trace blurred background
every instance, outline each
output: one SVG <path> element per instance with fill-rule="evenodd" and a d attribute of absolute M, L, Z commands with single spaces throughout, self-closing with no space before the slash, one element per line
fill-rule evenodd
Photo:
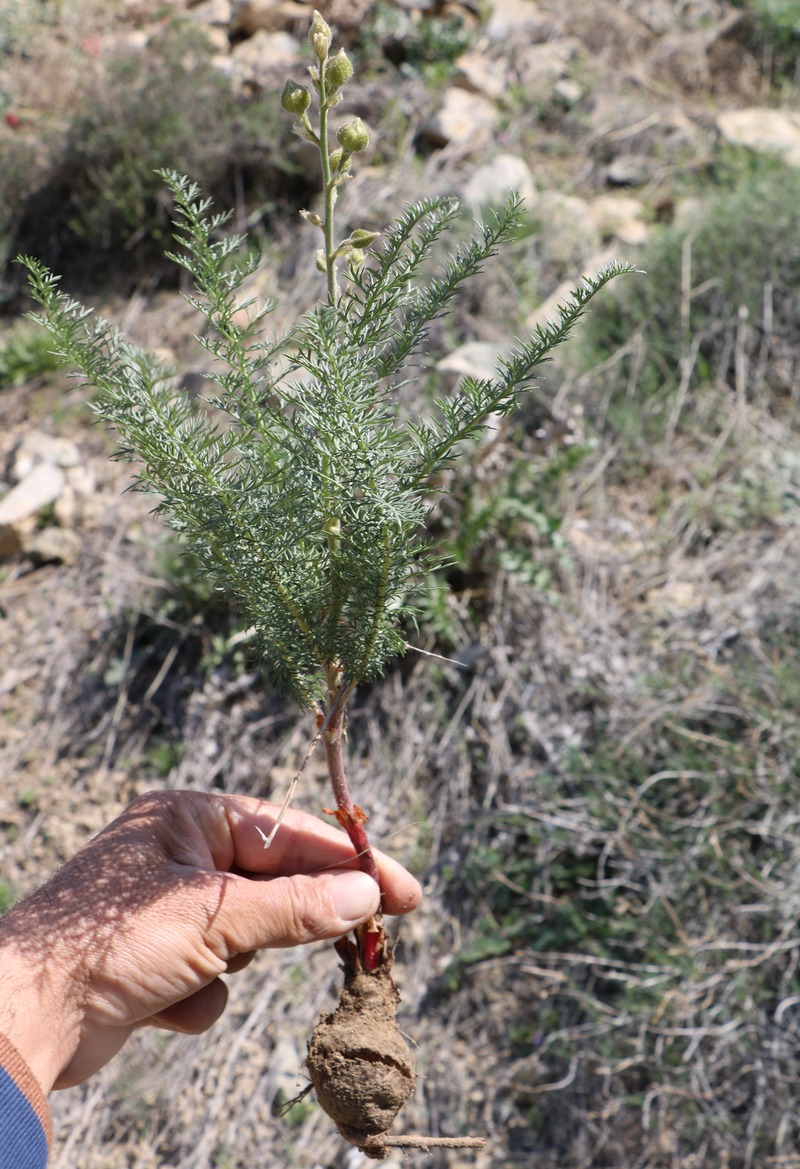
<path fill-rule="evenodd" d="M 581 277 L 612 256 L 643 270 L 606 288 L 517 413 L 490 430 L 463 457 L 429 526 L 450 561 L 422 592 L 412 643 L 453 663 L 411 653 L 356 697 L 350 725 L 351 785 L 378 841 L 424 881 L 425 906 L 402 926 L 396 961 L 403 1029 L 415 1046 L 420 1078 L 402 1130 L 490 1137 L 484 1152 L 427 1157 L 432 1169 L 683 1169 L 799 1166 L 800 912 L 800 593 L 799 589 L 800 0 L 451 0 L 334 0 L 321 10 L 357 65 L 340 112 L 366 120 L 374 141 L 341 198 L 338 224 L 380 229 L 413 198 L 454 192 L 464 203 L 459 236 L 512 186 L 524 195 L 528 218 L 516 241 L 434 328 L 409 400 L 415 410 L 528 335 Z M 154 514 L 90 412 L 90 391 L 56 369 L 46 334 L 32 322 L 18 253 L 35 255 L 63 275 L 63 287 L 179 367 L 185 392 L 203 395 L 208 361 L 176 267 L 163 259 L 171 209 L 155 167 L 188 172 L 263 252 L 251 293 L 277 298 L 276 331 L 324 294 L 313 261 L 318 238 L 296 213 L 320 197 L 312 150 L 293 136 L 276 98 L 287 76 L 303 81 L 311 6 L 297 0 L 2 0 L 0 7 L 0 906 L 27 892 L 144 789 L 182 785 L 282 798 L 313 731 L 256 666 L 248 635 Z M 330 946 L 263 955 L 233 979 L 227 1016 L 202 1038 L 142 1033 L 91 1083 L 54 1096 L 53 1169 L 358 1169 L 364 1158 L 340 1139 L 312 1096 L 280 1115 L 306 1082 L 302 1060 L 315 1017 L 334 1003 L 340 975 Z M 295 804 L 317 814 L 329 800 L 321 761 L 307 770 Z"/>

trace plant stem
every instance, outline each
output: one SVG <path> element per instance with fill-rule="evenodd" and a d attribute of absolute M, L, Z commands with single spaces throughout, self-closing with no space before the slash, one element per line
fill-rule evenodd
<path fill-rule="evenodd" d="M 320 105 L 318 146 L 320 154 L 324 193 L 324 206 L 325 210 L 323 227 L 325 243 L 325 262 L 326 266 L 328 301 L 331 306 L 338 302 L 338 288 L 335 269 L 334 209 L 336 197 L 336 190 L 333 180 L 328 143 L 328 106 L 325 82 L 324 67 L 320 69 L 320 86 L 319 91 Z"/>
<path fill-rule="evenodd" d="M 329 724 L 322 736 L 331 784 L 336 803 L 336 818 L 347 833 L 355 849 L 361 869 L 380 886 L 380 876 L 365 829 L 366 817 L 358 805 L 353 803 L 347 782 L 344 764 L 344 744 L 347 702 L 353 687 L 334 683 L 329 688 Z M 384 933 L 381 913 L 356 930 L 360 960 L 367 971 L 375 970 L 381 963 L 384 950 Z"/>

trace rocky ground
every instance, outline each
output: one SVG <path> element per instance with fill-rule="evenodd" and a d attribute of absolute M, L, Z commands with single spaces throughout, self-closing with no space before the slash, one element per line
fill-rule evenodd
<path fill-rule="evenodd" d="M 397 959 L 402 1025 L 416 1045 L 421 1080 L 403 1122 L 413 1132 L 488 1134 L 487 1149 L 467 1159 L 435 1154 L 434 1165 L 677 1168 L 800 1164 L 796 1121 L 797 785 L 797 510 L 796 355 L 786 353 L 781 395 L 757 391 L 756 363 L 696 394 L 690 375 L 639 411 L 661 412 L 656 440 L 609 422 L 613 370 L 625 368 L 632 413 L 638 411 L 636 372 L 619 357 L 589 371 L 566 358 L 548 372 L 520 428 L 508 428 L 490 460 L 473 472 L 488 494 L 513 493 L 503 467 L 530 466 L 549 492 L 517 525 L 517 559 L 483 532 L 467 569 L 450 580 L 446 619 L 423 626 L 425 644 L 464 661 L 461 670 L 412 655 L 357 701 L 351 725 L 352 782 L 378 839 L 425 880 L 426 905 L 404 928 Z M 720 167 L 760 151 L 800 164 L 800 118 L 793 79 L 776 77 L 753 10 L 713 0 L 495 0 L 494 4 L 336 0 L 322 13 L 366 64 L 348 107 L 374 126 L 374 147 L 343 196 L 340 222 L 372 227 L 419 195 L 454 191 L 475 215 L 515 186 L 530 206 L 530 229 L 509 261 L 490 270 L 432 339 L 428 373 L 439 384 L 486 365 L 609 255 L 636 261 L 664 225 L 694 223 Z M 211 787 L 281 798 L 310 730 L 256 673 L 241 632 L 178 564 L 149 499 L 127 491 L 128 467 L 108 460 L 114 441 L 91 422 L 84 388 L 46 370 L 0 388 L 0 896 L 23 894 L 138 793 L 156 785 Z M 54 1169 L 227 1169 L 263 1165 L 355 1168 L 360 1164 L 310 1098 L 283 1118 L 280 1106 L 302 1086 L 304 1045 L 315 1018 L 335 998 L 336 959 L 327 947 L 262 957 L 232 981 L 227 1019 L 201 1039 L 142 1035 L 93 1082 L 55 1097 Z M 213 66 L 243 103 L 302 76 L 310 5 L 289 0 L 96 3 L 66 0 L 57 8 L 10 4 L 0 74 L 0 160 L 32 142 L 46 160 L 83 98 L 121 57 L 142 68 L 163 27 L 180 12 L 209 38 Z M 190 393 L 203 386 L 204 356 L 192 342 L 193 316 L 168 280 L 123 272 L 112 289 L 88 280 L 85 295 L 138 342 L 178 362 Z M 277 297 L 278 326 L 317 294 L 310 229 L 278 210 L 265 233 L 244 193 L 236 217 L 261 229 L 266 254 L 252 291 Z M 311 764 L 297 803 L 315 810 L 327 802 L 321 764 Z M 20 309 L 18 278 L 5 273 L 8 307 Z M 299 173 L 308 163 L 300 144 L 286 146 Z M 683 312 L 696 293 L 689 271 Z"/>

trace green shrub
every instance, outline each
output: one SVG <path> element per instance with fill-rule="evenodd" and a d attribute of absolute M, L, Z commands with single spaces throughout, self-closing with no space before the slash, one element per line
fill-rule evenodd
<path fill-rule="evenodd" d="M 19 386 L 35 376 L 58 368 L 61 364 L 52 352 L 52 343 L 48 334 L 38 327 L 27 322 L 21 322 L 14 326 L 0 346 L 0 389 L 14 385 Z"/>
<path fill-rule="evenodd" d="M 750 393 L 758 381 L 779 393 L 786 391 L 782 370 L 786 353 L 800 342 L 800 172 L 765 163 L 740 180 L 732 189 L 710 198 L 691 225 L 673 226 L 659 231 L 643 252 L 641 263 L 647 278 L 618 287 L 588 316 L 583 354 L 587 367 L 607 360 L 626 345 L 630 353 L 622 362 L 629 380 L 610 370 L 619 404 L 622 391 L 630 408 L 665 389 L 672 390 L 679 384 L 685 360 L 692 361 L 691 386 L 714 382 L 736 385 L 736 361 L 746 361 Z"/>
<path fill-rule="evenodd" d="M 28 173 L 21 158 L 14 175 L 0 177 L 0 207 L 26 206 L 16 226 L 4 225 L 13 238 L 6 246 L 32 253 L 49 262 L 68 262 L 72 276 L 93 280 L 112 272 L 117 282 L 121 265 L 130 268 L 132 254 L 142 264 L 157 255 L 169 233 L 171 205 L 155 169 L 171 164 L 198 176 L 207 190 L 257 215 L 275 207 L 275 178 L 292 172 L 291 153 L 284 148 L 288 137 L 273 94 L 246 101 L 235 96 L 228 79 L 213 66 L 209 41 L 195 25 L 177 20 L 170 22 L 142 53 L 125 53 L 110 64 L 105 87 L 85 96 L 84 105 L 60 145 L 51 147 L 50 163 L 35 192 L 24 188 Z"/>
<path fill-rule="evenodd" d="M 446 80 L 452 73 L 454 60 L 469 48 L 472 37 L 461 16 L 446 16 L 426 15 L 416 22 L 404 11 L 391 4 L 379 3 L 375 7 L 362 39 L 360 54 L 366 61 L 372 62 L 383 57 L 399 68 L 404 74 L 421 74 L 429 83 L 437 84 Z"/>
<path fill-rule="evenodd" d="M 756 16 L 758 38 L 764 45 L 772 49 L 778 59 L 776 73 L 795 69 L 798 50 L 800 46 L 800 0 L 739 0 L 737 6 L 746 8 Z"/>

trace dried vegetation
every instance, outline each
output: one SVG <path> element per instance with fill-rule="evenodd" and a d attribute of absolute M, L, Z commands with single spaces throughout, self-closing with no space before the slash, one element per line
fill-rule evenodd
<path fill-rule="evenodd" d="M 474 520 L 468 535 L 439 520 L 457 560 L 427 604 L 418 643 L 461 664 L 411 655 L 356 701 L 350 731 L 352 781 L 372 815 L 372 836 L 425 878 L 425 906 L 404 925 L 398 952 L 399 1024 L 414 1048 L 418 1080 L 403 1125 L 447 1137 L 478 1130 L 491 1139 L 470 1161 L 479 1169 L 696 1169 L 709 1165 L 790 1169 L 800 1157 L 796 1102 L 800 1072 L 800 812 L 800 643 L 797 346 L 788 269 L 800 250 L 796 226 L 784 230 L 777 266 L 748 278 L 722 270 L 725 247 L 700 271 L 701 235 L 658 236 L 642 265 L 675 285 L 596 312 L 582 361 L 552 372 L 529 412 L 481 447 L 458 489 Z M 3 564 L 0 756 L 3 897 L 26 890 L 139 792 L 160 782 L 282 796 L 308 735 L 252 669 L 245 639 L 188 570 L 177 567 L 144 497 L 128 494 L 101 432 L 88 426 L 80 393 L 43 375 L 0 392 L 3 455 L 31 425 L 72 435 L 98 473 L 98 509 L 75 565 L 34 568 L 25 558 Z M 305 1169 L 356 1164 L 311 1095 L 281 1118 L 282 1107 L 305 1086 L 305 1038 L 334 1001 L 341 976 L 324 948 L 263 956 L 233 980 L 226 1022 L 200 1038 L 140 1034 L 117 1061 L 84 1088 L 56 1095 L 54 1169 L 222 1169 L 273 1163 Z M 496 273 L 434 340 L 440 347 L 509 327 L 519 309 L 508 273 Z M 183 309 L 165 293 L 112 305 L 141 342 L 182 352 Z M 419 183 L 458 181 L 453 156 L 369 175 L 354 196 L 366 205 Z M 626 62 L 632 5 L 620 3 L 602 24 L 578 4 L 573 23 L 589 48 Z M 563 161 L 581 134 L 580 120 L 551 112 L 548 164 L 577 176 L 583 163 Z M 652 204 L 675 192 L 707 199 L 692 156 L 683 169 L 661 171 Z M 304 240 L 281 228 L 271 261 L 289 289 Z M 326 801 L 323 769 L 311 764 L 300 800 L 312 810 Z M 574 444 L 541 443 L 544 422 L 569 415 Z M 522 243 L 519 268 L 548 273 L 546 246 Z M 453 1165 L 452 1155 L 433 1150 L 428 1165 Z M 723 170 L 736 181 L 741 160 L 725 158 Z M 751 235 L 760 220 L 745 216 L 738 230 Z M 687 92 L 661 76 L 670 98 Z"/>

